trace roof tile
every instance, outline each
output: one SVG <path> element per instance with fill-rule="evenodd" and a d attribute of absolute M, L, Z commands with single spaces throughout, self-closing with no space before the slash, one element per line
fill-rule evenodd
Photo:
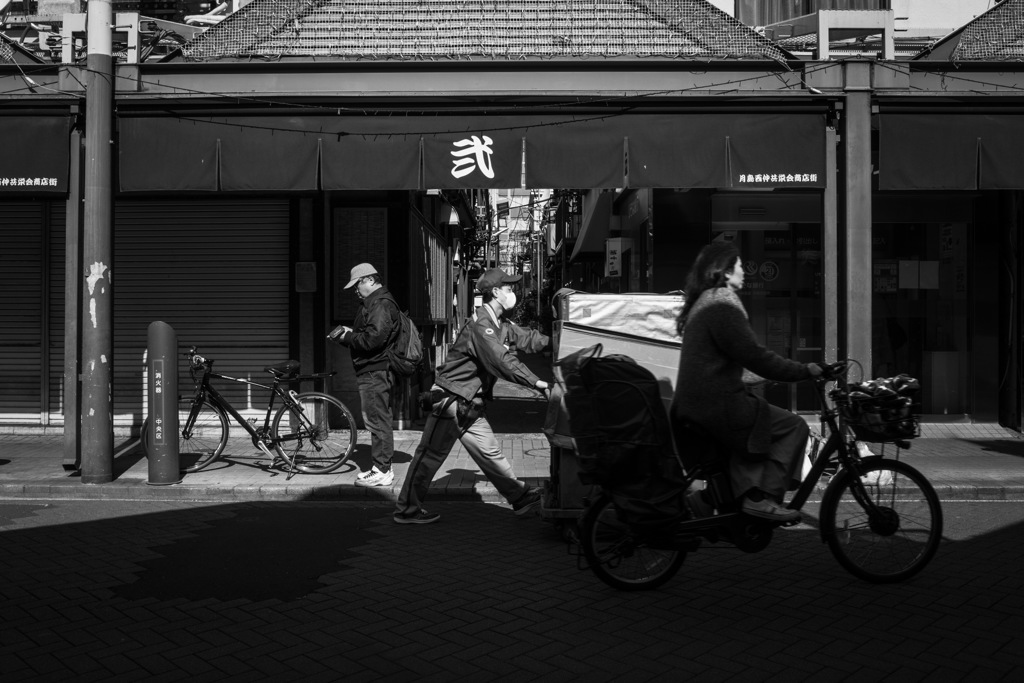
<path fill-rule="evenodd" d="M 273 58 L 332 58 L 346 60 L 490 60 L 640 57 L 684 58 L 705 60 L 726 59 L 784 60 L 787 56 L 775 44 L 704 0 L 256 0 L 184 45 L 183 53 L 190 61 L 257 56 Z"/>

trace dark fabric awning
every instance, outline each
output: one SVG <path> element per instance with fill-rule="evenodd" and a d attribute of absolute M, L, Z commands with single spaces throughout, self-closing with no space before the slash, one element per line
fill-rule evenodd
<path fill-rule="evenodd" d="M 68 190 L 71 120 L 69 115 L 57 116 L 0 116 L 0 144 L 3 150 L 0 154 L 0 194 L 66 194 Z"/>
<path fill-rule="evenodd" d="M 635 117 L 639 121 L 629 130 L 629 187 L 723 188 L 825 187 L 825 120 L 820 114 L 749 113 Z"/>
<path fill-rule="evenodd" d="M 219 163 L 221 190 L 316 190 L 317 184 L 320 138 L 316 133 L 292 133 L 292 125 L 299 121 L 285 120 L 283 130 L 278 130 L 278 122 L 272 122 L 269 128 L 259 128 L 268 122 L 257 119 L 247 119 L 239 122 L 238 133 L 233 135 L 223 135 L 220 139 Z M 257 142 L 247 131 L 260 130 Z"/>
<path fill-rule="evenodd" d="M 1024 156 L 1024 114 L 882 113 L 879 125 L 879 188 L 885 190 L 943 190 L 1024 189 L 1024 165 L 1020 161 Z"/>
<path fill-rule="evenodd" d="M 525 139 L 526 161 L 526 187 L 545 188 L 620 188 L 625 186 L 625 132 L 629 126 L 624 117 L 606 118 L 584 117 L 553 117 L 533 120 L 533 126 L 527 130 Z"/>
<path fill-rule="evenodd" d="M 737 113 L 592 116 L 411 116 L 193 117 L 183 118 L 127 116 L 120 117 L 120 174 L 122 190 L 289 190 L 514 188 L 522 186 L 524 165 L 526 187 L 597 188 L 644 187 L 824 187 L 824 116 L 817 113 Z"/>
<path fill-rule="evenodd" d="M 119 120 L 119 168 L 120 188 L 124 191 L 194 190 L 205 191 L 230 190 L 317 190 L 317 163 L 319 155 L 319 136 L 294 127 L 284 128 L 289 124 L 281 119 L 246 117 L 226 118 L 222 117 L 184 118 L 151 117 L 139 118 L 123 117 Z"/>
<path fill-rule="evenodd" d="M 523 130 L 517 127 L 518 119 L 509 117 L 439 117 L 428 119 L 420 125 L 424 132 L 422 153 L 425 188 L 455 189 L 490 188 L 496 189 L 520 187 L 522 180 L 522 142 Z"/>
<path fill-rule="evenodd" d="M 218 143 L 221 127 L 191 120 L 170 118 L 120 119 L 119 170 L 120 188 L 125 191 L 140 190 L 203 190 L 218 191 Z"/>

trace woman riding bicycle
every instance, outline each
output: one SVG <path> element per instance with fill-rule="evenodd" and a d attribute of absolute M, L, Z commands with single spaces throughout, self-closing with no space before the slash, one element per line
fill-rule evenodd
<path fill-rule="evenodd" d="M 731 489 L 745 514 L 782 522 L 799 520 L 800 512 L 782 507 L 783 495 L 799 484 L 798 470 L 809 432 L 806 422 L 797 415 L 771 404 L 753 393 L 744 381 L 745 369 L 772 381 L 793 382 L 819 376 L 823 370 L 815 363 L 805 364 L 784 358 L 759 344 L 737 293 L 743 286 L 744 274 L 738 249 L 732 243 L 714 243 L 702 249 L 687 277 L 685 302 L 676 323 L 683 340 L 674 400 L 670 412 L 674 421 L 688 421 L 703 428 L 728 449 Z"/>

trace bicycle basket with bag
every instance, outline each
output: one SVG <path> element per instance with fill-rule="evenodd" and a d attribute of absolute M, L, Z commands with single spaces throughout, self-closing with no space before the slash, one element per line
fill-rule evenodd
<path fill-rule="evenodd" d="M 915 438 L 921 434 L 917 416 L 912 412 L 916 396 L 920 389 L 919 381 L 904 374 L 889 378 L 881 378 L 871 381 L 847 384 L 832 391 L 831 396 L 845 422 L 853 432 L 857 440 L 878 443 L 899 441 Z"/>

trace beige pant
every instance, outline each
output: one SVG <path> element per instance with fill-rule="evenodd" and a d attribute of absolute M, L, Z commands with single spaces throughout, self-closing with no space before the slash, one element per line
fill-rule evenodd
<path fill-rule="evenodd" d="M 444 398 L 436 404 L 424 427 L 423 435 L 410 464 L 396 506 L 397 512 L 407 516 L 416 516 L 422 508 L 422 502 L 437 471 L 445 461 L 456 441 L 460 441 L 467 452 L 490 482 L 511 503 L 522 497 L 530 488 L 524 483 L 517 479 L 510 464 L 503 454 L 490 425 L 483 413 L 460 420 L 457 411 L 457 402 Z"/>
<path fill-rule="evenodd" d="M 751 461 L 735 456 L 730 459 L 730 479 L 734 496 L 739 499 L 751 489 L 756 488 L 764 492 L 769 499 L 781 502 L 787 490 L 794 490 L 800 483 L 800 465 L 810 430 L 804 419 L 786 410 L 769 404 L 771 423 L 771 444 L 768 457 L 760 461 Z"/>

